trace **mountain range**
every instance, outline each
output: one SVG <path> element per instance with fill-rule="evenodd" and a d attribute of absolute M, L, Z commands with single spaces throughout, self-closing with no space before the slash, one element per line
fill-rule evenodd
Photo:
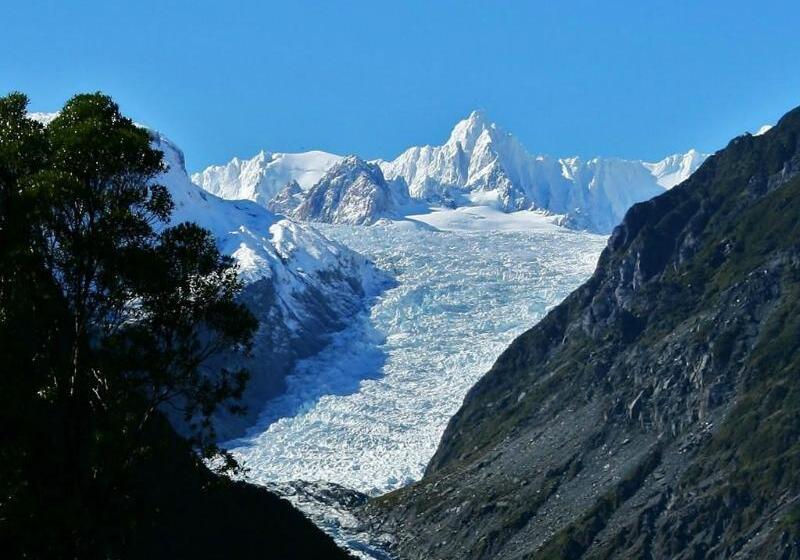
<path fill-rule="evenodd" d="M 616 225 L 631 205 L 661 193 L 688 178 L 707 156 L 695 150 L 673 155 L 654 163 L 616 158 L 558 158 L 530 154 L 516 138 L 489 120 L 483 112 L 475 111 L 456 125 L 444 145 L 409 148 L 392 161 L 366 162 L 354 156 L 347 157 L 316 151 L 297 154 L 260 153 L 250 160 L 234 159 L 226 165 L 214 166 L 192 176 L 192 180 L 206 190 L 223 198 L 251 200 L 300 220 L 309 221 L 368 224 L 384 217 L 398 217 L 425 207 L 491 206 L 506 212 L 533 210 L 563 216 L 562 223 L 571 227 L 605 233 Z"/>
<path fill-rule="evenodd" d="M 562 225 L 599 232 L 613 230 L 592 277 L 533 327 L 516 339 L 472 388 L 449 423 L 422 480 L 376 499 L 320 485 L 322 497 L 337 508 L 344 499 L 368 532 L 399 558 L 421 558 L 800 558 L 800 244 L 800 109 L 795 109 L 773 127 L 739 137 L 710 158 L 693 150 L 653 163 L 609 158 L 561 159 L 530 155 L 516 139 L 476 112 L 457 125 L 444 145 L 411 148 L 392 161 L 368 161 L 318 152 L 258 155 L 188 177 L 181 150 L 154 130 L 149 137 L 169 168 L 159 177 L 175 203 L 173 222 L 192 221 L 212 231 L 222 252 L 234 257 L 246 286 L 242 298 L 260 321 L 253 352 L 244 362 L 253 375 L 243 401 L 252 414 L 244 418 L 220 416 L 216 420 L 221 438 L 234 437 L 252 423 L 260 405 L 283 389 L 283 378 L 297 360 L 316 352 L 390 281 L 371 262 L 302 221 L 368 225 L 384 217 L 400 218 L 426 208 L 486 206 L 505 212 L 533 210 L 560 216 Z M 233 482 L 216 491 L 206 473 L 191 481 L 183 473 L 204 471 L 178 463 L 188 457 L 168 435 L 163 446 L 178 450 L 156 478 L 173 489 L 194 517 L 178 508 L 169 518 L 192 522 L 167 529 L 168 534 L 193 534 L 201 506 L 230 518 L 257 537 L 259 520 L 286 515 L 288 530 L 306 534 L 314 554 L 339 554 L 301 516 L 270 494 Z M 249 502 L 262 516 L 243 515 L 238 508 Z M 161 549 L 159 532 L 142 549 Z M 218 356 L 227 366 L 242 358 Z M 51 115 L 33 115 L 45 123 Z"/>

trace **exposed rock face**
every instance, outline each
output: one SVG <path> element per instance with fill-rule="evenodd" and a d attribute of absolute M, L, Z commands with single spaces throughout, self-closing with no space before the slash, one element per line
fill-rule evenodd
<path fill-rule="evenodd" d="M 307 192 L 302 195 L 302 201 L 291 215 L 298 220 L 358 225 L 367 225 L 373 223 L 382 217 L 391 216 L 410 202 L 407 188 L 403 180 L 387 182 L 379 166 L 362 160 L 356 156 L 348 156 L 334 166 Z"/>
<path fill-rule="evenodd" d="M 360 512 L 376 531 L 396 534 L 395 551 L 403 558 L 800 558 L 800 237 L 800 112 L 797 108 L 764 136 L 741 136 L 711 158 L 686 182 L 654 199 L 634 206 L 615 230 L 592 278 L 514 343 L 466 396 L 463 406 L 450 423 L 422 481 L 374 501 Z"/>
<path fill-rule="evenodd" d="M 304 192 L 302 188 L 296 180 L 291 180 L 279 191 L 267 205 L 267 208 L 274 213 L 284 215 L 291 215 L 302 202 Z"/>

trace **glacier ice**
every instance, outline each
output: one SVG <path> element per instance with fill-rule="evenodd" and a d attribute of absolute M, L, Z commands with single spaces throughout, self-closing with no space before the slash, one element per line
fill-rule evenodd
<path fill-rule="evenodd" d="M 438 228 L 411 221 L 382 221 L 370 227 L 341 225 L 319 226 L 325 235 L 369 257 L 382 269 L 395 277 L 397 284 L 373 299 L 370 309 L 354 317 L 349 327 L 334 337 L 332 344 L 316 355 L 301 361 L 287 379 L 287 392 L 265 404 L 258 423 L 243 438 L 227 443 L 230 450 L 246 466 L 248 479 L 257 483 L 283 483 L 299 479 L 337 483 L 372 495 L 385 492 L 419 479 L 450 417 L 455 412 L 470 386 L 483 374 L 514 337 L 531 326 L 591 273 L 606 237 L 559 228 L 537 216 L 517 220 L 519 231 L 502 231 L 462 225 L 463 216 L 452 210 L 454 218 L 436 217 Z"/>

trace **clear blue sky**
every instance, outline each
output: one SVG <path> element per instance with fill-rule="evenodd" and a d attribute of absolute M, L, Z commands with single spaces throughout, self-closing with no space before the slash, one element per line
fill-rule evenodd
<path fill-rule="evenodd" d="M 477 107 L 518 136 L 531 152 L 558 155 L 611 155 L 652 159 L 693 146 L 709 151 L 720 147 L 732 136 L 772 121 L 800 102 L 800 4 L 797 0 L 593 1 L 318 1 L 68 1 L 3 1 L 0 25 L 0 92 L 18 89 L 30 94 L 33 110 L 55 110 L 73 93 L 100 89 L 114 96 L 128 115 L 167 134 L 185 149 L 190 171 L 237 156 L 249 157 L 261 148 L 277 151 L 319 149 L 388 159 L 410 145 L 442 142 L 454 122 Z"/>

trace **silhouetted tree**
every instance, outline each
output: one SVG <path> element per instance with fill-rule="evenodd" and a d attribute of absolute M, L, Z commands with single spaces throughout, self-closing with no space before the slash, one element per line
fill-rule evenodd
<path fill-rule="evenodd" d="M 210 233 L 192 223 L 168 224 L 173 204 L 167 189 L 156 182 L 163 169 L 162 154 L 151 147 L 149 133 L 121 114 L 115 102 L 100 93 L 74 96 L 46 127 L 27 116 L 27 97 L 15 93 L 0 99 L 0 358 L 0 421 L 3 439 L 0 449 L 0 521 L 3 530 L 29 535 L 33 547 L 61 546 L 60 556 L 73 556 L 120 544 L 125 528 L 137 522 L 125 486 L 139 464 L 157 452 L 147 434 L 161 409 L 179 409 L 193 444 L 203 457 L 223 456 L 228 467 L 232 461 L 215 446 L 211 416 L 220 405 L 236 410 L 247 372 L 209 366 L 209 358 L 224 350 L 247 351 L 256 325 L 254 317 L 235 299 L 241 288 L 232 259 L 220 254 Z M 48 537 L 37 536 L 31 528 L 37 525 Z"/>

